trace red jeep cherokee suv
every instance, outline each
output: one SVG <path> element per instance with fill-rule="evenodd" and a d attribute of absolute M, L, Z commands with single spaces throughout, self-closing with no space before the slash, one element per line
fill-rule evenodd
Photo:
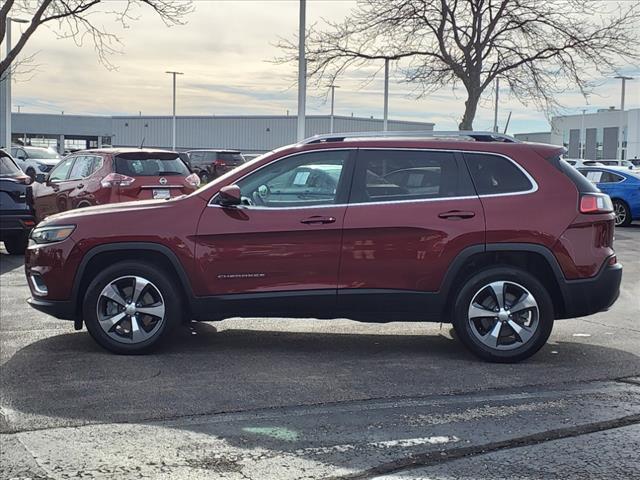
<path fill-rule="evenodd" d="M 480 357 L 493 361 L 519 361 L 535 353 L 548 340 L 554 320 L 592 314 L 606 309 L 617 299 L 622 272 L 613 250 L 614 217 L 610 199 L 560 158 L 562 147 L 522 143 L 505 136 L 477 132 L 401 134 L 386 137 L 381 134 L 339 134 L 315 137 L 264 155 L 224 175 L 190 195 L 171 199 L 109 205 L 62 213 L 48 218 L 34 230 L 26 256 L 26 273 L 33 297 L 28 302 L 35 308 L 63 319 L 75 320 L 77 330 L 85 323 L 91 335 L 101 346 L 118 353 L 140 353 L 171 337 L 172 328 L 188 320 L 216 320 L 239 316 L 339 318 L 379 322 L 406 320 L 451 322 L 462 342 Z"/>

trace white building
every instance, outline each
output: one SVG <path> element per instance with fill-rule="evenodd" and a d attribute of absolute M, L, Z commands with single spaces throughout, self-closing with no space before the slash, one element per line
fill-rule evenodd
<path fill-rule="evenodd" d="M 611 108 L 591 113 L 553 117 L 550 143 L 565 146 L 568 150 L 567 158 L 608 159 L 627 159 L 640 158 L 640 109 L 630 109 L 623 112 L 618 109 Z M 622 128 L 622 136 L 619 134 Z M 622 146 L 619 144 L 622 138 Z"/>

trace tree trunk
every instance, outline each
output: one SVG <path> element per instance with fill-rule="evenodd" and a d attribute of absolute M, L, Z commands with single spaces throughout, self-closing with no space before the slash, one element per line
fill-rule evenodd
<path fill-rule="evenodd" d="M 473 130 L 473 122 L 476 114 L 478 103 L 480 99 L 480 93 L 479 88 L 468 91 L 468 97 L 465 103 L 465 110 L 461 121 L 459 124 L 459 130 Z"/>

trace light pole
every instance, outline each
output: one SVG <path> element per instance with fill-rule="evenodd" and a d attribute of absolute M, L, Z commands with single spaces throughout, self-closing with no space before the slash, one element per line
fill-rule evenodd
<path fill-rule="evenodd" d="M 384 75 L 384 98 L 383 121 L 383 131 L 387 132 L 388 128 L 388 111 L 389 89 L 389 58 L 385 58 Z"/>
<path fill-rule="evenodd" d="M 176 123 L 176 76 L 184 73 L 175 71 L 166 71 L 165 73 L 172 75 L 173 81 L 173 102 L 172 125 L 172 150 L 176 150 L 176 139 L 177 133 L 176 135 L 177 130 Z"/>
<path fill-rule="evenodd" d="M 623 159 L 624 128 L 625 118 L 624 109 L 625 99 L 626 81 L 635 79 L 633 77 L 625 76 L 620 76 L 613 77 L 621 80 L 621 105 L 620 109 L 621 111 L 620 115 L 619 138 L 619 143 L 620 147 L 619 154 L 619 158 Z"/>
<path fill-rule="evenodd" d="M 297 127 L 297 137 L 298 141 L 302 141 L 305 137 L 306 94 L 306 60 L 305 56 L 306 24 L 306 0 L 300 0 L 299 5 L 299 54 L 298 77 L 298 104 Z"/>
<path fill-rule="evenodd" d="M 11 147 L 12 130 L 11 123 L 11 107 L 12 103 L 11 84 L 11 73 L 12 67 L 10 64 L 6 71 L 4 80 L 5 104 L 5 110 L 3 113 L 5 126 L 4 137 L 3 139 L 5 148 L 10 149 Z M 6 20 L 6 57 L 8 57 L 12 49 L 11 40 L 11 26 L 12 22 L 21 23 L 30 23 L 26 20 L 7 17 Z"/>
<path fill-rule="evenodd" d="M 499 78 L 496 77 L 495 92 L 495 96 L 494 117 L 494 122 L 493 131 L 498 134 L 498 115 L 499 93 Z"/>
<path fill-rule="evenodd" d="M 330 125 L 330 132 L 328 133 L 333 133 L 334 131 L 334 113 L 335 93 L 335 89 L 340 87 L 334 84 L 330 84 L 331 92 L 331 104 Z"/>

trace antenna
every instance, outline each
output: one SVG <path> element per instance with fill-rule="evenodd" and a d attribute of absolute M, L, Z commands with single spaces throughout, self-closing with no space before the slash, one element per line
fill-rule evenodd
<path fill-rule="evenodd" d="M 512 115 L 512 111 L 510 111 L 508 116 L 504 130 L 504 132 L 502 133 L 506 134 L 509 126 L 510 120 Z"/>
<path fill-rule="evenodd" d="M 144 135 L 143 137 L 139 148 L 142 149 L 144 145 L 145 139 Z"/>

